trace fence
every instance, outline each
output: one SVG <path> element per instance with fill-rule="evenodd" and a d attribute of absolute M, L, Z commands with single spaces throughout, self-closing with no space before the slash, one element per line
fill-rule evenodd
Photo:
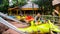
<path fill-rule="evenodd" d="M 58 16 L 47 15 L 43 15 L 40 17 L 47 19 L 45 20 L 50 20 L 54 23 L 60 23 L 60 17 Z"/>

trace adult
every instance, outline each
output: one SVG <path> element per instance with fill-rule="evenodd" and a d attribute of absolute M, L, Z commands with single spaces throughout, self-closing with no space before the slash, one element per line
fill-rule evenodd
<path fill-rule="evenodd" d="M 54 11 L 52 12 L 53 16 L 59 16 L 59 5 L 55 5 L 54 7 Z"/>
<path fill-rule="evenodd" d="M 41 15 L 42 14 L 38 13 L 37 14 L 35 17 L 35 24 L 39 24 L 42 23 L 40 22 L 44 20 L 41 16 Z"/>
<path fill-rule="evenodd" d="M 60 4 L 54 5 L 54 11 L 52 13 L 53 16 L 60 16 L 60 12 L 59 11 L 60 11 L 59 5 L 60 6 Z M 55 18 L 55 21 L 58 21 L 59 24 L 59 20 L 60 20 L 59 17 L 57 17 Z M 57 23 L 57 22 L 54 22 Z M 57 20 L 58 19 L 58 20 Z"/>

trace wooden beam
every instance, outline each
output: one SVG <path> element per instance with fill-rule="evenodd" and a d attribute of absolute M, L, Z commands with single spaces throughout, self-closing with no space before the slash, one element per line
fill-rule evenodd
<path fill-rule="evenodd" d="M 21 8 L 21 10 L 33 10 L 33 8 Z M 34 8 L 34 10 L 38 10 L 38 8 Z"/>

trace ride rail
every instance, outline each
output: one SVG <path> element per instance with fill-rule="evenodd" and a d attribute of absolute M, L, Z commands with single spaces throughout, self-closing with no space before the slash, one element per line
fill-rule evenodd
<path fill-rule="evenodd" d="M 25 32 L 18 30 L 19 29 L 15 26 L 11 24 L 2 18 L 0 16 L 0 23 L 4 24 L 5 25 L 14 30 L 21 34 L 27 34 L 27 32 Z"/>
<path fill-rule="evenodd" d="M 11 18 L 7 15 L 4 14 L 0 12 L 0 16 L 7 19 L 12 20 L 18 23 L 26 24 L 27 25 L 26 23 L 22 23 L 22 22 L 16 19 L 12 18 Z"/>

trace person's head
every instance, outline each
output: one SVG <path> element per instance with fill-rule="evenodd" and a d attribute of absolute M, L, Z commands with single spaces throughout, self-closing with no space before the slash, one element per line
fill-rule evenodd
<path fill-rule="evenodd" d="M 57 5 L 56 10 L 59 11 L 59 7 Z"/>
<path fill-rule="evenodd" d="M 39 13 L 37 13 L 37 16 L 40 17 L 42 15 Z"/>
<path fill-rule="evenodd" d="M 59 5 L 55 5 L 54 8 L 55 10 L 59 11 Z"/>

